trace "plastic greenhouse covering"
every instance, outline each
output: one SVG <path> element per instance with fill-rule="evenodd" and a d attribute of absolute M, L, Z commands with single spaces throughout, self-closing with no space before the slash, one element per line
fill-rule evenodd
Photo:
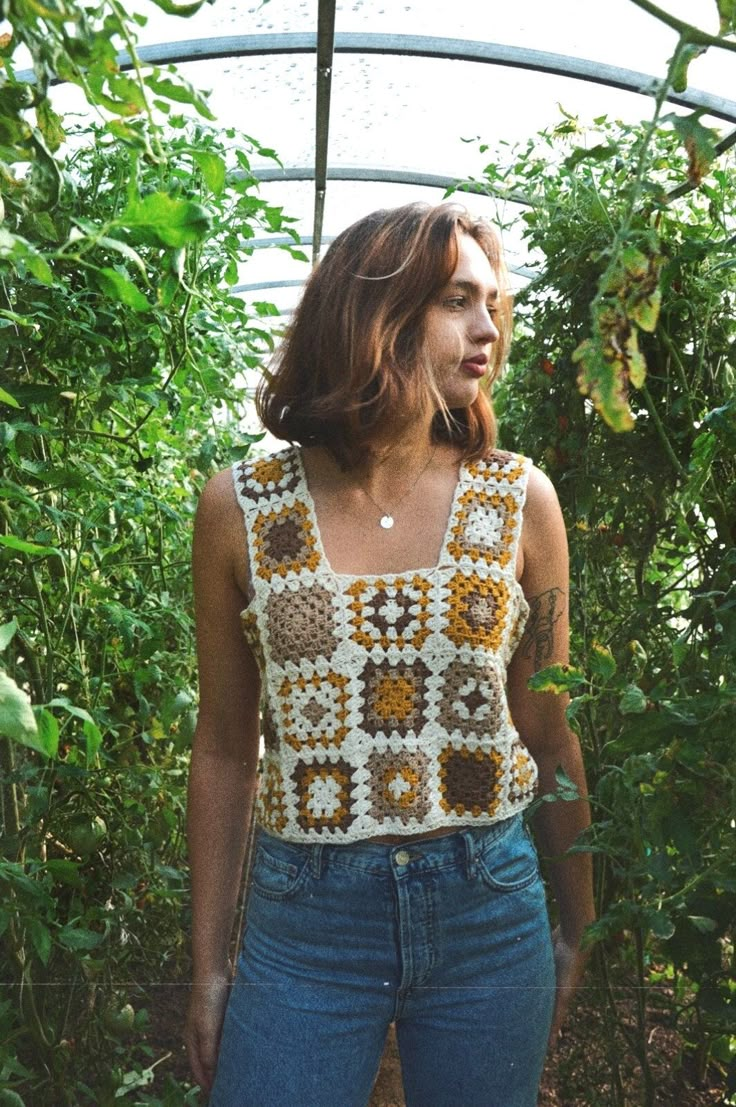
<path fill-rule="evenodd" d="M 171 61 L 196 88 L 207 90 L 219 127 L 233 126 L 275 150 L 283 167 L 257 154 L 251 163 L 264 178 L 262 191 L 269 201 L 283 206 L 305 243 L 325 245 L 345 226 L 370 210 L 420 199 L 438 202 L 454 180 L 480 177 L 484 166 L 569 113 L 585 125 L 602 116 L 634 123 L 651 115 L 651 85 L 664 75 L 678 33 L 630 0 L 608 0 L 602 5 L 583 0 L 523 0 L 511 5 L 479 0 L 415 0 L 355 0 L 339 3 L 310 0 L 267 0 L 262 4 L 208 3 L 189 19 L 172 19 L 147 0 L 140 0 L 135 9 L 147 17 L 137 45 L 144 60 Z M 701 121 L 727 139 L 736 128 L 736 88 L 732 53 L 712 49 L 690 65 L 687 92 L 665 110 L 685 113 L 705 107 Z M 288 314 L 310 267 L 260 239 L 243 275 L 243 294 L 271 301 Z M 666 12 L 716 34 L 719 14 L 713 0 L 670 0 Z M 518 282 L 533 272 L 514 226 L 514 203 L 506 198 L 503 215 L 505 247 Z M 316 167 L 321 156 L 327 177 L 320 228 L 315 223 Z M 55 97 L 64 111 L 87 112 L 78 90 L 60 87 Z M 475 194 L 470 202 L 476 212 L 497 215 L 497 200 Z M 320 72 L 324 96 L 318 106 Z"/>

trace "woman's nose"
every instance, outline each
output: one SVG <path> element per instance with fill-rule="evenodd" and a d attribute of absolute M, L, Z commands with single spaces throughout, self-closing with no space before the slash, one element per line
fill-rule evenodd
<path fill-rule="evenodd" d="M 478 313 L 474 325 L 474 339 L 482 344 L 486 344 L 494 342 L 499 338 L 499 330 L 490 311 L 486 307 L 482 307 Z"/>

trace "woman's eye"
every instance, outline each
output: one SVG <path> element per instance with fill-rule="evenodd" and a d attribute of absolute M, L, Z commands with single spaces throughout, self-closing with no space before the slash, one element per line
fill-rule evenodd
<path fill-rule="evenodd" d="M 445 300 L 445 305 L 451 308 L 458 309 L 464 306 L 466 301 L 465 297 L 460 296 L 458 297 L 453 297 Z"/>

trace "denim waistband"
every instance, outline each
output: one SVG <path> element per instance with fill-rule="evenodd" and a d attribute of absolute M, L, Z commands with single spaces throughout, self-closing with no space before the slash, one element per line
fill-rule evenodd
<path fill-rule="evenodd" d="M 331 865 L 353 868 L 377 875 L 395 875 L 397 867 L 411 872 L 448 869 L 463 866 L 468 877 L 473 877 L 476 862 L 484 857 L 500 839 L 504 838 L 517 827 L 525 827 L 522 812 L 480 828 L 466 828 L 440 836 L 391 844 L 381 843 L 368 840 L 339 845 L 328 843 L 296 843 L 271 834 L 259 826 L 256 830 L 255 847 L 262 846 L 284 864 L 301 867 L 307 860 L 315 876 L 319 877 L 324 867 Z"/>

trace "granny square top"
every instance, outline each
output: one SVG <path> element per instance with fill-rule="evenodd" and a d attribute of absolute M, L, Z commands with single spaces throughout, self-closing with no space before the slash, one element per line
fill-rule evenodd
<path fill-rule="evenodd" d="M 256 821 L 268 831 L 290 841 L 346 843 L 373 837 L 487 825 L 518 812 L 532 802 L 538 769 L 514 726 L 507 703 L 506 669 L 524 629 L 530 610 L 514 571 L 531 460 L 521 455 L 494 449 L 484 460 L 462 464 L 437 565 L 381 575 L 334 573 L 326 557 L 299 447 L 292 444 L 269 457 L 238 462 L 231 468 L 235 490 L 243 514 L 254 596 L 240 616 L 244 633 L 261 673 L 261 722 L 264 747 L 256 806 Z"/>

